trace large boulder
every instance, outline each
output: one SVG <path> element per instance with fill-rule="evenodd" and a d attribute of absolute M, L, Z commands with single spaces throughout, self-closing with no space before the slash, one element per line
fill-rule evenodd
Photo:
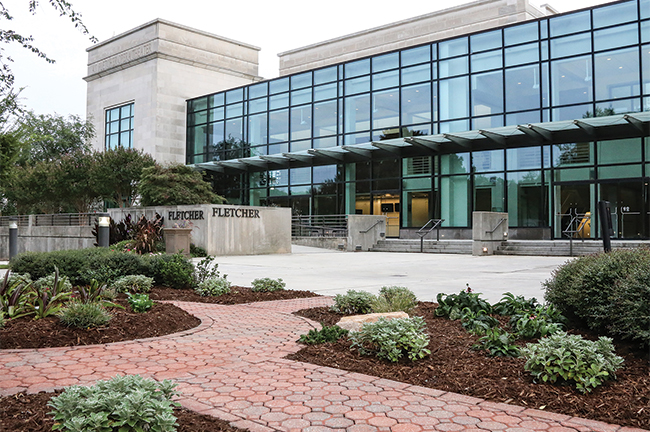
<path fill-rule="evenodd" d="M 364 323 L 372 323 L 377 321 L 381 318 L 390 319 L 410 318 L 408 314 L 400 311 L 401 312 L 376 313 L 343 317 L 337 324 L 341 328 L 351 331 L 359 331 Z"/>

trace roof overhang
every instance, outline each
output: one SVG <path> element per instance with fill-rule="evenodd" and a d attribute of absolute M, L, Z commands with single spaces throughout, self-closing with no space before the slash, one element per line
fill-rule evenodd
<path fill-rule="evenodd" d="M 264 155 L 232 160 L 200 163 L 192 165 L 195 169 L 208 170 L 224 173 L 239 174 L 243 172 L 256 172 L 268 170 L 328 165 L 338 163 L 348 163 L 361 162 L 373 159 L 383 159 L 397 156 L 402 157 L 426 156 L 464 152 L 535 146 L 545 144 L 558 144 L 589 141 L 621 139 L 650 136 L 650 112 L 637 113 L 562 121 L 510 126 L 460 132 L 420 136 L 415 136 L 379 141 L 271 155 Z"/>

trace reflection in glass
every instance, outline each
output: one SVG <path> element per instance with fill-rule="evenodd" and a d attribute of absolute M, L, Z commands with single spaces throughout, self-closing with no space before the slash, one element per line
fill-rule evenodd
<path fill-rule="evenodd" d="M 464 227 L 468 226 L 469 218 L 469 190 L 470 184 L 468 175 L 463 175 L 459 176 L 446 176 L 440 178 L 441 212 L 440 217 L 445 220 L 442 225 L 449 227 Z"/>
<path fill-rule="evenodd" d="M 444 120 L 462 117 L 467 117 L 469 114 L 469 80 L 467 76 L 443 80 L 440 81 L 440 120 Z"/>
<path fill-rule="evenodd" d="M 345 132 L 352 132 L 366 130 L 370 130 L 370 96 L 366 94 L 364 95 L 349 97 L 345 99 Z"/>
<path fill-rule="evenodd" d="M 621 98 L 640 95 L 640 79 L 639 74 L 638 51 L 637 47 L 631 49 L 612 51 L 596 55 L 595 60 L 595 73 L 596 95 L 596 100 Z"/>
<path fill-rule="evenodd" d="M 597 51 L 615 48 L 638 43 L 638 27 L 636 23 L 623 26 L 620 26 L 597 31 L 594 32 L 594 49 Z"/>
<path fill-rule="evenodd" d="M 318 137 L 336 134 L 337 132 L 337 120 L 338 114 L 336 101 L 330 101 L 328 102 L 314 104 L 314 137 Z"/>
<path fill-rule="evenodd" d="M 501 212 L 505 211 L 504 182 L 504 175 L 501 173 L 493 173 L 495 174 L 477 175 L 474 176 L 474 211 Z"/>
<path fill-rule="evenodd" d="M 311 137 L 311 106 L 304 106 L 291 109 L 291 140 L 307 139 Z"/>
<path fill-rule="evenodd" d="M 538 65 L 531 65 L 507 70 L 505 79 L 506 87 L 506 111 L 512 111 L 527 110 L 540 108 L 540 97 L 541 79 Z M 509 120 L 508 124 L 512 124 Z"/>
<path fill-rule="evenodd" d="M 256 145 L 267 144 L 267 135 L 268 131 L 267 122 L 267 114 L 249 115 L 248 122 L 248 140 L 251 145 Z"/>
<path fill-rule="evenodd" d="M 504 150 L 491 150 L 489 151 L 472 152 L 472 165 L 474 172 L 504 171 Z"/>
<path fill-rule="evenodd" d="M 408 87 L 402 87 L 402 94 L 401 102 L 402 114 L 402 124 L 407 125 L 419 123 L 430 122 L 431 120 L 431 87 L 429 83 L 425 83 Z"/>
<path fill-rule="evenodd" d="M 398 89 L 372 93 L 372 107 L 373 129 L 394 127 L 399 125 L 399 93 Z"/>
<path fill-rule="evenodd" d="M 553 37 L 576 32 L 588 30 L 591 28 L 590 15 L 590 11 L 586 10 L 581 12 L 563 15 L 564 16 L 553 17 L 549 19 L 550 27 L 550 36 Z"/>
<path fill-rule="evenodd" d="M 275 143 L 288 140 L 288 123 L 289 115 L 288 110 L 283 110 L 279 111 L 274 111 L 269 113 L 269 143 Z"/>
<path fill-rule="evenodd" d="M 472 115 L 477 116 L 488 115 L 503 112 L 503 76 L 501 71 L 495 71 L 472 76 Z"/>
<path fill-rule="evenodd" d="M 551 40 L 551 58 L 557 58 L 563 57 L 590 52 L 591 50 L 591 33 L 583 33 L 575 35 L 568 36 Z"/>
<path fill-rule="evenodd" d="M 637 6 L 635 0 L 593 9 L 593 16 L 594 28 L 604 27 L 612 25 L 636 20 L 637 16 Z"/>
<path fill-rule="evenodd" d="M 557 168 L 558 167 L 593 164 L 593 143 L 589 142 L 580 142 L 578 143 L 573 143 L 557 144 L 552 147 L 553 155 L 553 166 Z"/>
<path fill-rule="evenodd" d="M 510 27 L 504 28 L 504 33 L 505 45 L 512 45 L 527 42 L 534 41 L 538 39 L 538 26 L 537 22 L 528 23 Z"/>
<path fill-rule="evenodd" d="M 548 202 L 548 182 L 542 184 L 542 178 L 541 171 L 530 171 L 526 172 L 507 173 L 507 183 L 508 213 L 509 225 L 512 227 L 529 227 L 548 226 L 547 212 Z"/>
<path fill-rule="evenodd" d="M 559 60 L 551 62 L 552 94 L 552 103 L 555 105 L 573 104 L 583 102 L 587 102 L 592 100 L 592 65 L 591 56 L 586 56 L 564 60 Z"/>
<path fill-rule="evenodd" d="M 510 148 L 506 150 L 507 169 L 510 171 L 514 170 L 535 169 L 541 168 L 541 147 L 537 146 L 536 147 L 514 148 Z"/>

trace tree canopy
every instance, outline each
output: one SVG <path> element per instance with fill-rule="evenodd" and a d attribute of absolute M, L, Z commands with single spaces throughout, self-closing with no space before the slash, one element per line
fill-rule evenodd
<path fill-rule="evenodd" d="M 189 167 L 181 164 L 176 164 L 165 167 L 157 165 L 143 169 L 139 189 L 142 206 L 173 205 L 214 204 L 224 203 L 225 199 L 213 192 L 210 183 L 203 180 L 203 175 Z"/>

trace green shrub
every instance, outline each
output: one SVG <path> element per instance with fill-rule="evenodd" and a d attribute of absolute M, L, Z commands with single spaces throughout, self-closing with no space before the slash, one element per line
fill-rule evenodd
<path fill-rule="evenodd" d="M 181 253 L 172 255 L 168 254 L 159 255 L 145 256 L 148 263 L 148 271 L 147 275 L 153 277 L 156 284 L 178 289 L 182 289 L 191 288 L 194 283 L 194 265 L 186 258 Z"/>
<path fill-rule="evenodd" d="M 376 298 L 373 294 L 363 291 L 348 290 L 345 294 L 337 294 L 334 299 L 335 304 L 329 308 L 333 312 L 343 314 L 366 314 L 371 312 L 373 303 Z"/>
<path fill-rule="evenodd" d="M 351 332 L 350 337 L 352 348 L 357 348 L 362 355 L 374 354 L 379 358 L 388 360 L 392 362 L 396 362 L 405 355 L 412 361 L 418 360 L 431 353 L 427 348 L 430 339 L 425 332 L 426 325 L 424 319 L 420 317 L 411 317 L 413 318 L 393 319 L 380 318 L 375 323 L 365 323 L 359 332 Z"/>
<path fill-rule="evenodd" d="M 29 297 L 26 304 L 26 309 L 34 314 L 34 319 L 38 319 L 57 314 L 67 301 L 71 299 L 73 294 L 71 285 L 65 276 L 60 276 L 56 266 L 54 276 L 51 280 L 47 277 L 40 279 L 43 283 L 38 284 L 39 280 L 33 283 L 32 288 L 34 295 Z"/>
<path fill-rule="evenodd" d="M 208 279 L 204 281 L 199 283 L 195 290 L 199 295 L 204 296 L 219 296 L 225 294 L 230 293 L 231 289 L 231 283 L 225 278 L 214 278 L 212 279 Z"/>
<path fill-rule="evenodd" d="M 252 292 L 271 292 L 280 290 L 284 290 L 286 285 L 281 278 L 276 279 L 266 278 L 259 278 L 252 281 Z"/>
<path fill-rule="evenodd" d="M 209 279 L 221 278 L 221 276 L 218 270 L 218 264 L 212 264 L 215 258 L 211 256 L 207 256 L 200 261 L 195 267 L 194 274 L 194 281 L 196 285 Z M 228 275 L 223 275 L 224 280 Z"/>
<path fill-rule="evenodd" d="M 491 357 L 520 357 L 520 350 L 518 346 L 514 344 L 515 340 L 515 335 L 509 333 L 498 327 L 494 327 L 486 330 L 485 335 L 480 338 L 472 347 L 473 349 L 480 350 L 486 350 Z"/>
<path fill-rule="evenodd" d="M 63 324 L 69 327 L 88 328 L 100 327 L 105 325 L 111 320 L 111 316 L 99 303 L 85 303 L 72 301 L 74 302 L 68 302 L 66 306 L 61 309 L 57 314 Z"/>
<path fill-rule="evenodd" d="M 47 404 L 54 410 L 50 413 L 54 416 L 55 424 L 52 429 L 72 432 L 85 431 L 101 432 L 130 431 L 176 432 L 176 418 L 173 414 L 173 408 L 180 405 L 172 401 L 172 397 L 179 394 L 175 389 L 176 385 L 167 380 L 160 383 L 134 375 L 117 376 L 107 381 L 98 381 L 93 387 L 69 386 L 58 396 L 52 398 Z"/>
<path fill-rule="evenodd" d="M 611 252 L 577 258 L 564 264 L 554 271 L 552 277 L 544 283 L 546 301 L 558 308 L 560 312 L 572 321 L 577 321 L 604 335 L 637 341 L 650 346 L 650 249 L 636 249 L 634 250 L 616 250 Z"/>
<path fill-rule="evenodd" d="M 372 303 L 372 311 L 376 313 L 381 313 L 402 311 L 410 315 L 417 305 L 417 298 L 413 292 L 406 287 L 394 286 L 388 287 L 386 286 L 381 288 L 379 294 Z"/>
<path fill-rule="evenodd" d="M 203 248 L 199 246 L 197 246 L 193 243 L 190 243 L 190 255 L 194 258 L 203 257 L 207 257 L 208 255 L 207 251 Z"/>
<path fill-rule="evenodd" d="M 127 293 L 127 300 L 130 306 L 134 312 L 138 313 L 142 313 L 146 312 L 151 309 L 154 303 L 147 294 L 135 294 Z"/>
<path fill-rule="evenodd" d="M 522 310 L 512 316 L 510 320 L 510 326 L 517 335 L 522 338 L 528 339 L 545 337 L 563 330 L 566 319 L 551 305 L 546 306 L 538 306 L 531 310 Z"/>
<path fill-rule="evenodd" d="M 0 328 L 4 327 L 5 325 L 6 320 L 5 319 L 4 312 L 0 311 Z"/>
<path fill-rule="evenodd" d="M 30 284 L 33 282 L 29 273 L 21 274 L 16 273 L 12 272 L 7 272 L 8 276 L 8 283 L 11 285 L 18 283 Z"/>
<path fill-rule="evenodd" d="M 126 275 L 128 276 L 123 276 L 117 279 L 111 284 L 111 288 L 120 293 L 146 293 L 150 292 L 153 285 L 154 279 L 143 275 Z"/>
<path fill-rule="evenodd" d="M 306 334 L 301 335 L 297 342 L 307 344 L 319 344 L 331 342 L 335 342 L 348 335 L 349 331 L 336 325 L 330 326 L 325 326 L 321 324 L 321 330 L 312 329 Z"/>
<path fill-rule="evenodd" d="M 54 286 L 55 280 L 58 276 L 54 273 L 47 276 L 38 279 L 31 284 L 33 288 L 38 291 L 51 290 Z M 65 292 L 72 292 L 72 285 L 68 278 L 64 276 L 59 275 L 58 278 L 62 285 L 61 290 Z"/>
<path fill-rule="evenodd" d="M 522 296 L 516 296 L 509 292 L 506 292 L 500 301 L 493 305 L 493 313 L 500 315 L 511 316 L 521 311 L 533 309 L 538 306 L 537 300 L 534 298 L 527 299 Z"/>
<path fill-rule="evenodd" d="M 0 312 L 9 319 L 23 317 L 32 313 L 28 308 L 28 303 L 34 295 L 31 286 L 31 282 L 26 282 L 21 279 L 12 279 L 9 270 L 0 282 Z"/>
<path fill-rule="evenodd" d="M 601 337 L 596 341 L 585 340 L 580 335 L 569 335 L 564 332 L 560 332 L 523 347 L 522 352 L 526 359 L 525 370 L 529 371 L 536 379 L 549 383 L 563 382 L 574 383 L 581 392 L 589 392 L 594 388 L 600 385 L 607 379 L 615 379 L 615 371 L 621 367 L 624 359 L 615 355 L 612 340 L 607 337 Z"/>
<path fill-rule="evenodd" d="M 486 313 L 482 310 L 475 312 L 466 307 L 462 310 L 460 319 L 463 327 L 470 333 L 476 335 L 484 335 L 487 331 L 487 330 L 498 326 L 499 322 L 497 319 Z"/>
<path fill-rule="evenodd" d="M 467 290 L 461 290 L 459 294 L 452 294 L 448 295 L 440 292 L 437 296 L 437 300 L 438 306 L 435 310 L 435 315 L 445 317 L 452 320 L 460 319 L 462 315 L 462 311 L 466 308 L 475 313 L 482 311 L 487 314 L 492 313 L 492 306 L 485 300 L 480 298 L 480 293 L 473 293 L 468 285 Z"/>

